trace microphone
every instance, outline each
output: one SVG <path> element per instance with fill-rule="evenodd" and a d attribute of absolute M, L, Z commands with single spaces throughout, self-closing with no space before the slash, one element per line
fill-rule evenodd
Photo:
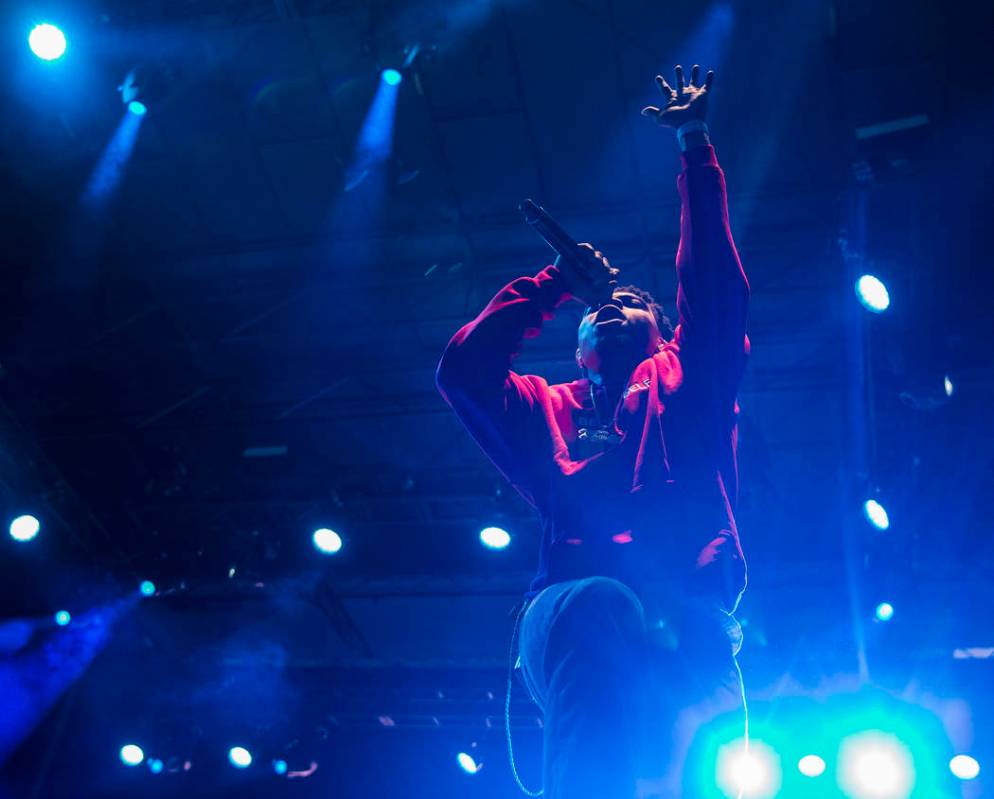
<path fill-rule="evenodd" d="M 526 199 L 520 203 L 519 208 L 526 222 L 560 255 L 565 258 L 575 258 L 578 245 L 548 213 L 530 199 Z"/>

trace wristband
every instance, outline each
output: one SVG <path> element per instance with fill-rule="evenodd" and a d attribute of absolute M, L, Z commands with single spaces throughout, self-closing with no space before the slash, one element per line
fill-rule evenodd
<path fill-rule="evenodd" d="M 685 123 L 678 128 L 676 132 L 678 141 L 682 150 L 686 150 L 684 139 L 688 134 L 696 132 L 702 132 L 706 135 L 709 135 L 708 125 L 702 120 L 692 120 Z"/>

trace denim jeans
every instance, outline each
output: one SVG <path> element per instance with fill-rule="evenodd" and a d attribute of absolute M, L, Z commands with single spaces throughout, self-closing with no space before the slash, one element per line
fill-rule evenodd
<path fill-rule="evenodd" d="M 742 686 L 732 647 L 739 629 L 731 616 L 716 608 L 688 602 L 669 610 L 665 623 L 645 618 L 642 601 L 627 585 L 608 577 L 592 577 L 552 584 L 531 600 L 520 622 L 519 654 L 522 680 L 544 715 L 543 785 L 546 799 L 632 799 L 651 796 L 669 799 L 683 796 L 683 763 L 696 730 L 708 720 L 726 712 L 742 713 Z"/>

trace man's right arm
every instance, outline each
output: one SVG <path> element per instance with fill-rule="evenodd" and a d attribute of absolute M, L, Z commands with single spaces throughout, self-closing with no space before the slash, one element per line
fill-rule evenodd
<path fill-rule="evenodd" d="M 486 454 L 523 496 L 534 504 L 534 474 L 543 457 L 541 446 L 548 443 L 546 414 L 551 412 L 547 386 L 541 377 L 516 375 L 510 368 L 525 339 L 537 336 L 543 323 L 551 318 L 556 308 L 571 297 L 560 270 L 549 265 L 534 277 L 520 277 L 504 287 L 477 317 L 458 331 L 446 347 L 436 372 L 436 383 L 442 395 Z"/>

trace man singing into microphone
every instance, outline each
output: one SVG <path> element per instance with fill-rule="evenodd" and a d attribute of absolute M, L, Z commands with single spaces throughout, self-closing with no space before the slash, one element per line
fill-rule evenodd
<path fill-rule="evenodd" d="M 736 396 L 749 348 L 745 330 L 749 289 L 729 229 L 725 183 L 704 121 L 713 77 L 694 66 L 688 83 L 678 65 L 673 86 L 656 77 L 665 102 L 641 112 L 677 132 L 684 168 L 677 181 L 681 204 L 681 238 L 676 260 L 678 324 L 670 341 L 663 311 L 648 293 L 632 286 L 617 287 L 617 272 L 600 252 L 581 244 L 535 275 L 514 280 L 450 340 L 437 369 L 438 389 L 489 458 L 540 515 L 543 531 L 538 570 L 520 624 L 520 661 L 523 680 L 544 714 L 543 782 L 546 799 L 632 799 L 637 796 L 681 797 L 681 768 L 694 731 L 705 717 L 742 710 L 741 682 L 734 656 L 741 638 L 732 614 L 745 587 L 745 565 L 733 516 L 736 493 Z M 510 367 L 525 338 L 534 338 L 559 306 L 573 298 L 587 305 L 578 332 L 577 362 L 583 378 L 551 386 L 541 376 L 516 374 Z"/>

